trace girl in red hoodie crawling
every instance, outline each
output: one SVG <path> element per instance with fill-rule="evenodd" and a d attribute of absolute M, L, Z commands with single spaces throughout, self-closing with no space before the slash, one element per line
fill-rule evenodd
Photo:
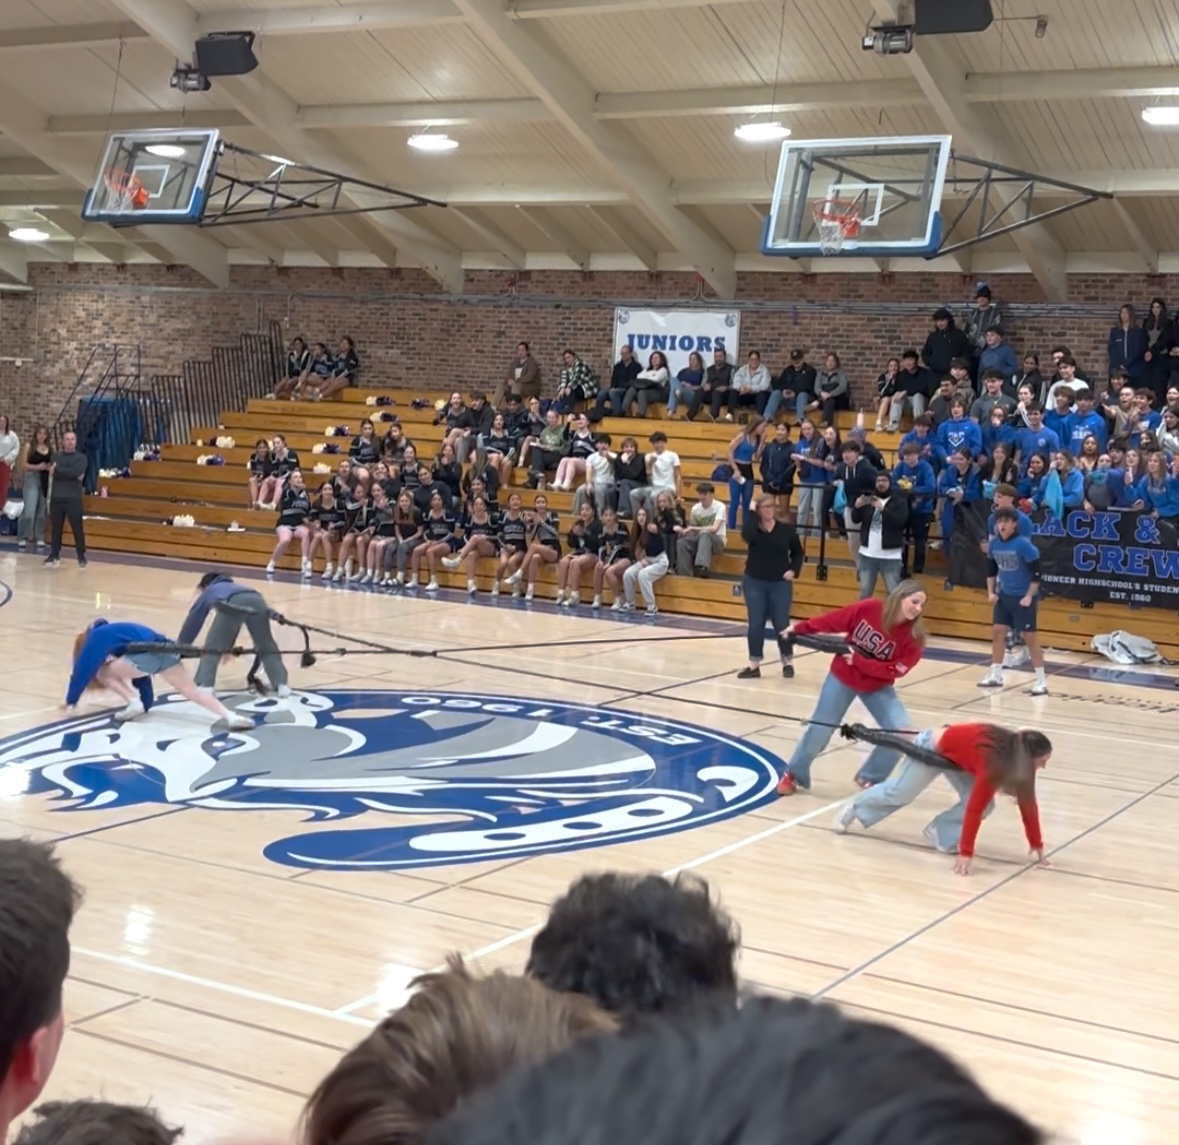
<path fill-rule="evenodd" d="M 942 853 L 958 853 L 954 871 L 962 876 L 970 874 L 977 835 L 983 819 L 991 812 L 998 791 L 1015 797 L 1033 859 L 1046 866 L 1035 788 L 1036 775 L 1049 761 L 1053 745 L 1043 733 L 1027 729 L 1016 732 L 988 723 L 965 723 L 922 732 L 913 740 L 857 725 L 844 731 L 845 736 L 875 745 L 897 747 L 908 757 L 899 770 L 884 783 L 861 793 L 840 810 L 837 823 L 845 831 L 857 820 L 867 829 L 913 801 L 941 774 L 959 794 L 958 802 L 935 817 L 924 829 L 925 838 Z"/>
<path fill-rule="evenodd" d="M 906 579 L 883 600 L 871 598 L 790 626 L 782 635 L 844 634 L 850 652 L 834 657 L 815 709 L 779 783 L 778 794 L 785 796 L 810 787 L 812 761 L 824 750 L 854 700 L 858 697 L 881 727 L 895 732 L 908 728 L 910 720 L 893 684 L 919 662 L 927 639 L 920 619 L 928 597 L 919 582 Z M 858 772 L 856 782 L 862 788 L 885 781 L 903 754 L 892 745 L 875 748 Z"/>

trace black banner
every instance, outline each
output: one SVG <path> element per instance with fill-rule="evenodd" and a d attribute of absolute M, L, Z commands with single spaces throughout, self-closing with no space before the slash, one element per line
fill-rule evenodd
<path fill-rule="evenodd" d="M 1091 603 L 1120 603 L 1172 609 L 1179 606 L 1179 535 L 1174 525 L 1145 513 L 1069 510 L 1061 520 L 1043 509 L 1033 516 L 1036 532 L 1032 538 L 1040 551 L 1041 593 Z M 949 547 L 949 579 L 956 585 L 986 588 L 987 557 L 979 543 L 979 520 L 984 538 L 991 506 L 984 500 L 954 509 L 954 528 Z"/>

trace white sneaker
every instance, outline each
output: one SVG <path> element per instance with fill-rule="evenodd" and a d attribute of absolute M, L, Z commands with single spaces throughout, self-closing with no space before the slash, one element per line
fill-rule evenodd
<path fill-rule="evenodd" d="M 1029 692 L 1030 696 L 1043 696 L 1048 695 L 1048 686 L 1046 680 L 1036 680 L 1033 684 Z"/>
<path fill-rule="evenodd" d="M 489 594 L 493 597 L 498 597 L 500 593 L 500 583 L 497 579 L 493 584 Z"/>
<path fill-rule="evenodd" d="M 650 605 L 646 607 L 646 612 L 648 616 L 654 616 L 658 614 L 658 607 L 655 605 Z"/>
<path fill-rule="evenodd" d="M 332 579 L 333 570 L 333 566 L 330 562 L 325 565 L 322 575 L 321 575 L 323 580 L 327 581 Z"/>
<path fill-rule="evenodd" d="M 507 577 L 504 582 L 507 585 L 513 587 L 519 585 L 522 579 L 522 571 L 517 571 Z"/>
<path fill-rule="evenodd" d="M 848 801 L 839 809 L 835 817 L 835 822 L 837 830 L 841 833 L 846 833 L 857 820 L 856 810 L 853 801 Z"/>
<path fill-rule="evenodd" d="M 512 586 L 512 591 L 511 595 L 513 599 L 521 597 L 522 591 L 518 583 Z"/>
<path fill-rule="evenodd" d="M 442 558 L 441 562 L 444 568 L 450 571 L 458 570 L 460 563 L 460 558 L 456 556 L 452 556 L 448 557 Z"/>
<path fill-rule="evenodd" d="M 359 576 L 357 580 L 357 584 L 365 585 L 371 583 L 373 579 L 373 573 L 366 570 L 363 576 Z"/>
<path fill-rule="evenodd" d="M 143 716 L 146 712 L 142 701 L 138 699 L 134 699 L 114 715 L 114 720 L 119 723 L 127 722 Z"/>
<path fill-rule="evenodd" d="M 529 584 L 525 593 L 524 596 L 525 601 L 530 602 L 534 599 L 534 585 Z"/>
<path fill-rule="evenodd" d="M 413 579 L 405 583 L 404 587 L 406 592 L 416 592 L 419 586 L 417 580 Z"/>
<path fill-rule="evenodd" d="M 435 592 L 439 591 L 439 584 L 435 578 L 431 578 L 426 587 L 426 592 Z"/>
<path fill-rule="evenodd" d="M 467 591 L 469 596 L 475 596 L 477 592 L 477 582 L 473 579 L 469 579 L 467 583 Z"/>
<path fill-rule="evenodd" d="M 253 730 L 255 726 L 254 721 L 244 715 L 234 714 L 226 721 L 227 728 L 233 731 L 240 731 Z"/>
<path fill-rule="evenodd" d="M 27 548 L 28 542 L 25 540 L 19 540 L 18 543 L 18 550 L 23 551 Z"/>
<path fill-rule="evenodd" d="M 285 684 L 277 686 L 276 693 L 277 698 L 284 699 L 289 698 L 292 694 L 289 685 Z"/>
<path fill-rule="evenodd" d="M 564 602 L 566 607 L 574 607 L 580 604 L 580 593 L 577 591 L 573 591 L 568 593 Z"/>
<path fill-rule="evenodd" d="M 623 603 L 621 599 L 616 598 L 610 607 L 610 611 L 621 611 L 623 607 Z"/>
<path fill-rule="evenodd" d="M 1002 672 L 992 668 L 983 679 L 979 681 L 977 686 L 981 688 L 1001 688 L 1004 686 Z"/>
<path fill-rule="evenodd" d="M 1005 655 L 1003 665 L 1004 669 L 1017 669 L 1030 662 L 1030 655 L 1025 645 L 1017 645 L 1008 650 Z"/>
<path fill-rule="evenodd" d="M 266 567 L 266 572 L 268 575 L 272 575 L 276 572 L 276 567 L 274 561 L 269 561 Z"/>
<path fill-rule="evenodd" d="M 930 823 L 923 830 L 923 836 L 939 853 L 946 854 L 958 854 L 958 849 L 957 844 L 950 847 L 943 847 L 939 843 L 936 831 Z"/>
<path fill-rule="evenodd" d="M 563 590 L 558 590 L 556 595 L 554 601 L 557 606 L 564 606 L 565 602 L 565 594 Z"/>
<path fill-rule="evenodd" d="M 345 571 L 342 567 L 337 569 L 331 579 L 333 583 L 339 583 L 344 579 Z"/>
<path fill-rule="evenodd" d="M 399 572 L 394 579 L 394 584 L 399 587 L 403 587 L 406 582 L 404 573 Z"/>
<path fill-rule="evenodd" d="M 622 611 L 633 611 L 635 607 L 634 603 L 628 601 L 624 601 L 622 605 Z"/>
<path fill-rule="evenodd" d="M 595 595 L 593 598 L 591 607 L 594 609 L 600 609 L 602 604 L 601 597 L 600 595 Z"/>
<path fill-rule="evenodd" d="M 305 564 L 302 569 L 301 576 L 302 580 L 308 580 L 312 578 L 313 574 L 313 570 L 310 564 Z"/>

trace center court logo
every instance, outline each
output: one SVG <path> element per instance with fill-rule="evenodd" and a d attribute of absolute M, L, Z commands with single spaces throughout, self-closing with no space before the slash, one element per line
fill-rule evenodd
<path fill-rule="evenodd" d="M 119 725 L 108 714 L 76 717 L 0 740 L 0 786 L 7 795 L 51 793 L 63 814 L 155 804 L 241 812 L 302 811 L 307 829 L 268 844 L 263 853 L 274 862 L 302 868 L 349 870 L 407 869 L 538 855 L 630 841 L 697 827 L 741 814 L 773 800 L 781 760 L 749 743 L 695 726 L 596 707 L 466 693 L 332 690 L 300 693 L 284 701 L 241 695 L 223 697 L 229 706 L 260 721 L 251 732 L 211 732 L 204 713 L 179 697 L 163 700 L 142 720 Z"/>

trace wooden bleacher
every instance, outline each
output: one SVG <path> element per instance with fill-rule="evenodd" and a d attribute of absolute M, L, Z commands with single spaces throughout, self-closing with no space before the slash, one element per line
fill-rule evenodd
<path fill-rule="evenodd" d="M 264 566 L 273 547 L 275 513 L 247 508 L 247 464 L 256 438 L 282 433 L 300 456 L 310 486 L 318 484 L 311 470 L 317 462 L 334 468 L 348 448 L 349 438 L 330 438 L 324 430 L 341 424 L 355 434 L 365 416 L 376 420 L 383 409 L 396 415 L 424 459 L 432 459 L 443 434 L 433 423 L 433 408 L 414 410 L 410 403 L 419 393 L 361 388 L 343 392 L 335 402 L 250 401 L 245 411 L 224 411 L 220 425 L 196 429 L 193 443 L 166 446 L 159 461 L 133 463 L 131 477 L 102 480 L 108 495 L 87 497 L 87 540 L 91 548 L 234 565 Z M 1051 597 L 1041 604 L 1040 625 L 1048 646 L 1064 649 L 1087 649 L 1093 634 L 1129 626 L 1147 632 L 1171 657 L 1179 657 L 1179 619 L 1159 609 L 1130 614 L 1123 607 L 1106 604 L 1083 610 L 1076 602 Z M 599 428 L 618 440 L 630 434 L 645 448 L 648 435 L 659 427 L 668 434 L 670 447 L 681 456 L 686 502 L 696 481 L 710 478 L 739 425 L 668 419 L 655 407 L 647 420 L 607 418 Z M 660 608 L 667 612 L 736 620 L 745 618 L 738 582 L 744 563 L 744 545 L 738 533 L 730 531 L 727 549 L 708 580 L 667 575 L 656 587 Z M 990 610 L 983 593 L 966 589 L 946 590 L 940 554 L 930 551 L 924 582 L 930 598 L 926 616 L 935 635 L 990 640 Z M 795 615 L 806 617 L 853 599 L 856 591 L 855 575 L 843 540 L 828 538 L 828 579 L 821 583 L 815 576 L 819 542 L 810 539 L 806 568 L 795 589 Z M 572 493 L 547 489 L 550 506 L 561 514 L 563 532 L 571 520 Z M 899 435 L 873 432 L 870 439 L 892 465 Z M 543 569 L 536 595 L 551 598 L 556 590 L 552 566 Z M 465 573 L 439 571 L 443 587 L 466 588 Z M 213 452 L 225 458 L 224 466 L 198 466 L 196 457 Z M 280 564 L 293 572 L 299 569 L 298 547 L 292 546 Z M 524 472 L 518 469 L 510 490 L 523 493 L 526 506 L 534 494 L 523 488 Z M 483 562 L 477 578 L 481 591 L 491 587 L 490 562 Z M 339 443 L 341 455 L 311 454 L 315 444 Z M 377 408 L 365 405 L 367 397 L 379 394 L 392 398 L 395 405 Z M 174 527 L 168 521 L 182 513 L 196 518 L 196 528 Z M 220 450 L 211 444 L 216 436 L 232 436 L 236 447 Z M 854 424 L 854 414 L 842 414 L 843 432 Z M 233 521 L 245 531 L 228 532 Z M 727 489 L 719 487 L 718 496 L 727 500 Z"/>

